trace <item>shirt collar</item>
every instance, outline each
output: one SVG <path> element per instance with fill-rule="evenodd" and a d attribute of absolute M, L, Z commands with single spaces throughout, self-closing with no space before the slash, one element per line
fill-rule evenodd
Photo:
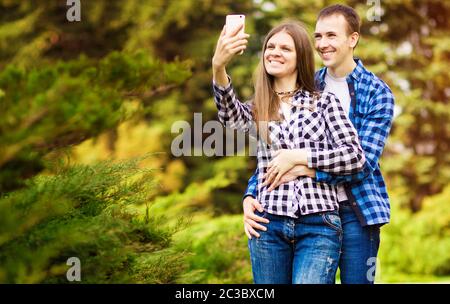
<path fill-rule="evenodd" d="M 302 89 L 300 89 L 294 96 L 292 99 L 292 104 L 296 106 L 300 105 L 305 106 L 311 106 L 314 102 L 311 93 Z"/>
<path fill-rule="evenodd" d="M 361 60 L 357 58 L 354 58 L 355 63 L 357 64 L 355 68 L 354 68 L 352 72 L 348 77 L 354 78 L 355 81 L 359 81 L 359 80 L 363 74 L 365 69 Z"/>

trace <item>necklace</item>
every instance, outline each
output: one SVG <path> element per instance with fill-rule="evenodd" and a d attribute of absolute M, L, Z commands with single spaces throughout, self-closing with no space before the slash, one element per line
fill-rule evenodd
<path fill-rule="evenodd" d="M 293 96 L 298 90 L 298 88 L 295 89 L 291 91 L 281 92 L 273 91 L 279 96 Z"/>
<path fill-rule="evenodd" d="M 278 92 L 274 91 L 275 93 L 279 98 L 281 102 L 287 103 L 291 105 L 292 105 L 291 101 L 293 96 L 297 93 L 299 89 L 297 87 L 295 90 L 283 92 Z"/>

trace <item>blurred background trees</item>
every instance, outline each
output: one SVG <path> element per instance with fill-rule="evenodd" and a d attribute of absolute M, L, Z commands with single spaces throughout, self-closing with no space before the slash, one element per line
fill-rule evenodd
<path fill-rule="evenodd" d="M 0 0 L 0 217 L 0 282 L 65 282 L 66 258 L 77 255 L 86 269 L 84 282 L 251 282 L 251 273 L 241 215 L 241 197 L 255 166 L 254 158 L 246 156 L 209 157 L 203 156 L 174 157 L 171 152 L 172 123 L 185 120 L 194 126 L 194 113 L 201 113 L 203 122 L 216 119 L 216 109 L 212 100 L 210 62 L 226 13 L 246 13 L 246 32 L 251 35 L 247 51 L 230 65 L 229 72 L 242 99 L 252 96 L 252 73 L 257 64 L 264 34 L 282 19 L 293 18 L 303 21 L 312 33 L 319 9 L 337 1 L 290 0 L 216 1 L 210 0 L 152 1 L 81 1 L 81 22 L 68 22 L 66 1 L 34 1 Z M 450 48 L 448 16 L 450 4 L 444 1 L 406 0 L 380 1 L 380 21 L 371 21 L 377 1 L 350 1 L 339 1 L 355 7 L 362 19 L 362 38 L 355 52 L 366 66 L 389 84 L 396 98 L 396 118 L 381 164 L 391 197 L 392 223 L 382 229 L 380 281 L 433 280 L 450 276 L 450 165 L 449 72 Z M 317 67 L 322 66 L 316 56 Z"/>

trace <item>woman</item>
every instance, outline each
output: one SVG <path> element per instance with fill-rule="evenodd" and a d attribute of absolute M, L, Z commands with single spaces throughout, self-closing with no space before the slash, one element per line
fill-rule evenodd
<path fill-rule="evenodd" d="M 220 121 L 227 126 L 249 132 L 255 130 L 258 141 L 257 163 L 258 169 L 258 201 L 263 205 L 264 211 L 260 216 L 267 218 L 269 222 L 259 238 L 249 239 L 249 245 L 254 283 L 334 283 L 341 248 L 342 232 L 338 209 L 336 186 L 316 182 L 311 177 L 300 177 L 294 181 L 282 184 L 269 192 L 267 184 L 276 184 L 282 175 L 298 164 L 337 174 L 352 174 L 362 170 L 365 160 L 354 129 L 339 102 L 333 94 L 316 92 L 314 86 L 314 71 L 313 50 L 307 30 L 298 22 L 286 22 L 272 29 L 267 35 L 263 44 L 262 55 L 256 76 L 254 97 L 249 103 L 241 103 L 235 95 L 231 81 L 226 72 L 226 66 L 234 56 L 246 48 L 248 34 L 238 34 L 239 28 L 227 34 L 225 28 L 220 35 L 212 62 L 214 95 Z"/>

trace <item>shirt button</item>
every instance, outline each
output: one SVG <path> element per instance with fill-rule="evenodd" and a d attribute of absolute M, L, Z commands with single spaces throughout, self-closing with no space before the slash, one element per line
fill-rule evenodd
<path fill-rule="evenodd" d="M 356 202 L 353 202 L 352 205 L 355 206 L 356 206 Z"/>

